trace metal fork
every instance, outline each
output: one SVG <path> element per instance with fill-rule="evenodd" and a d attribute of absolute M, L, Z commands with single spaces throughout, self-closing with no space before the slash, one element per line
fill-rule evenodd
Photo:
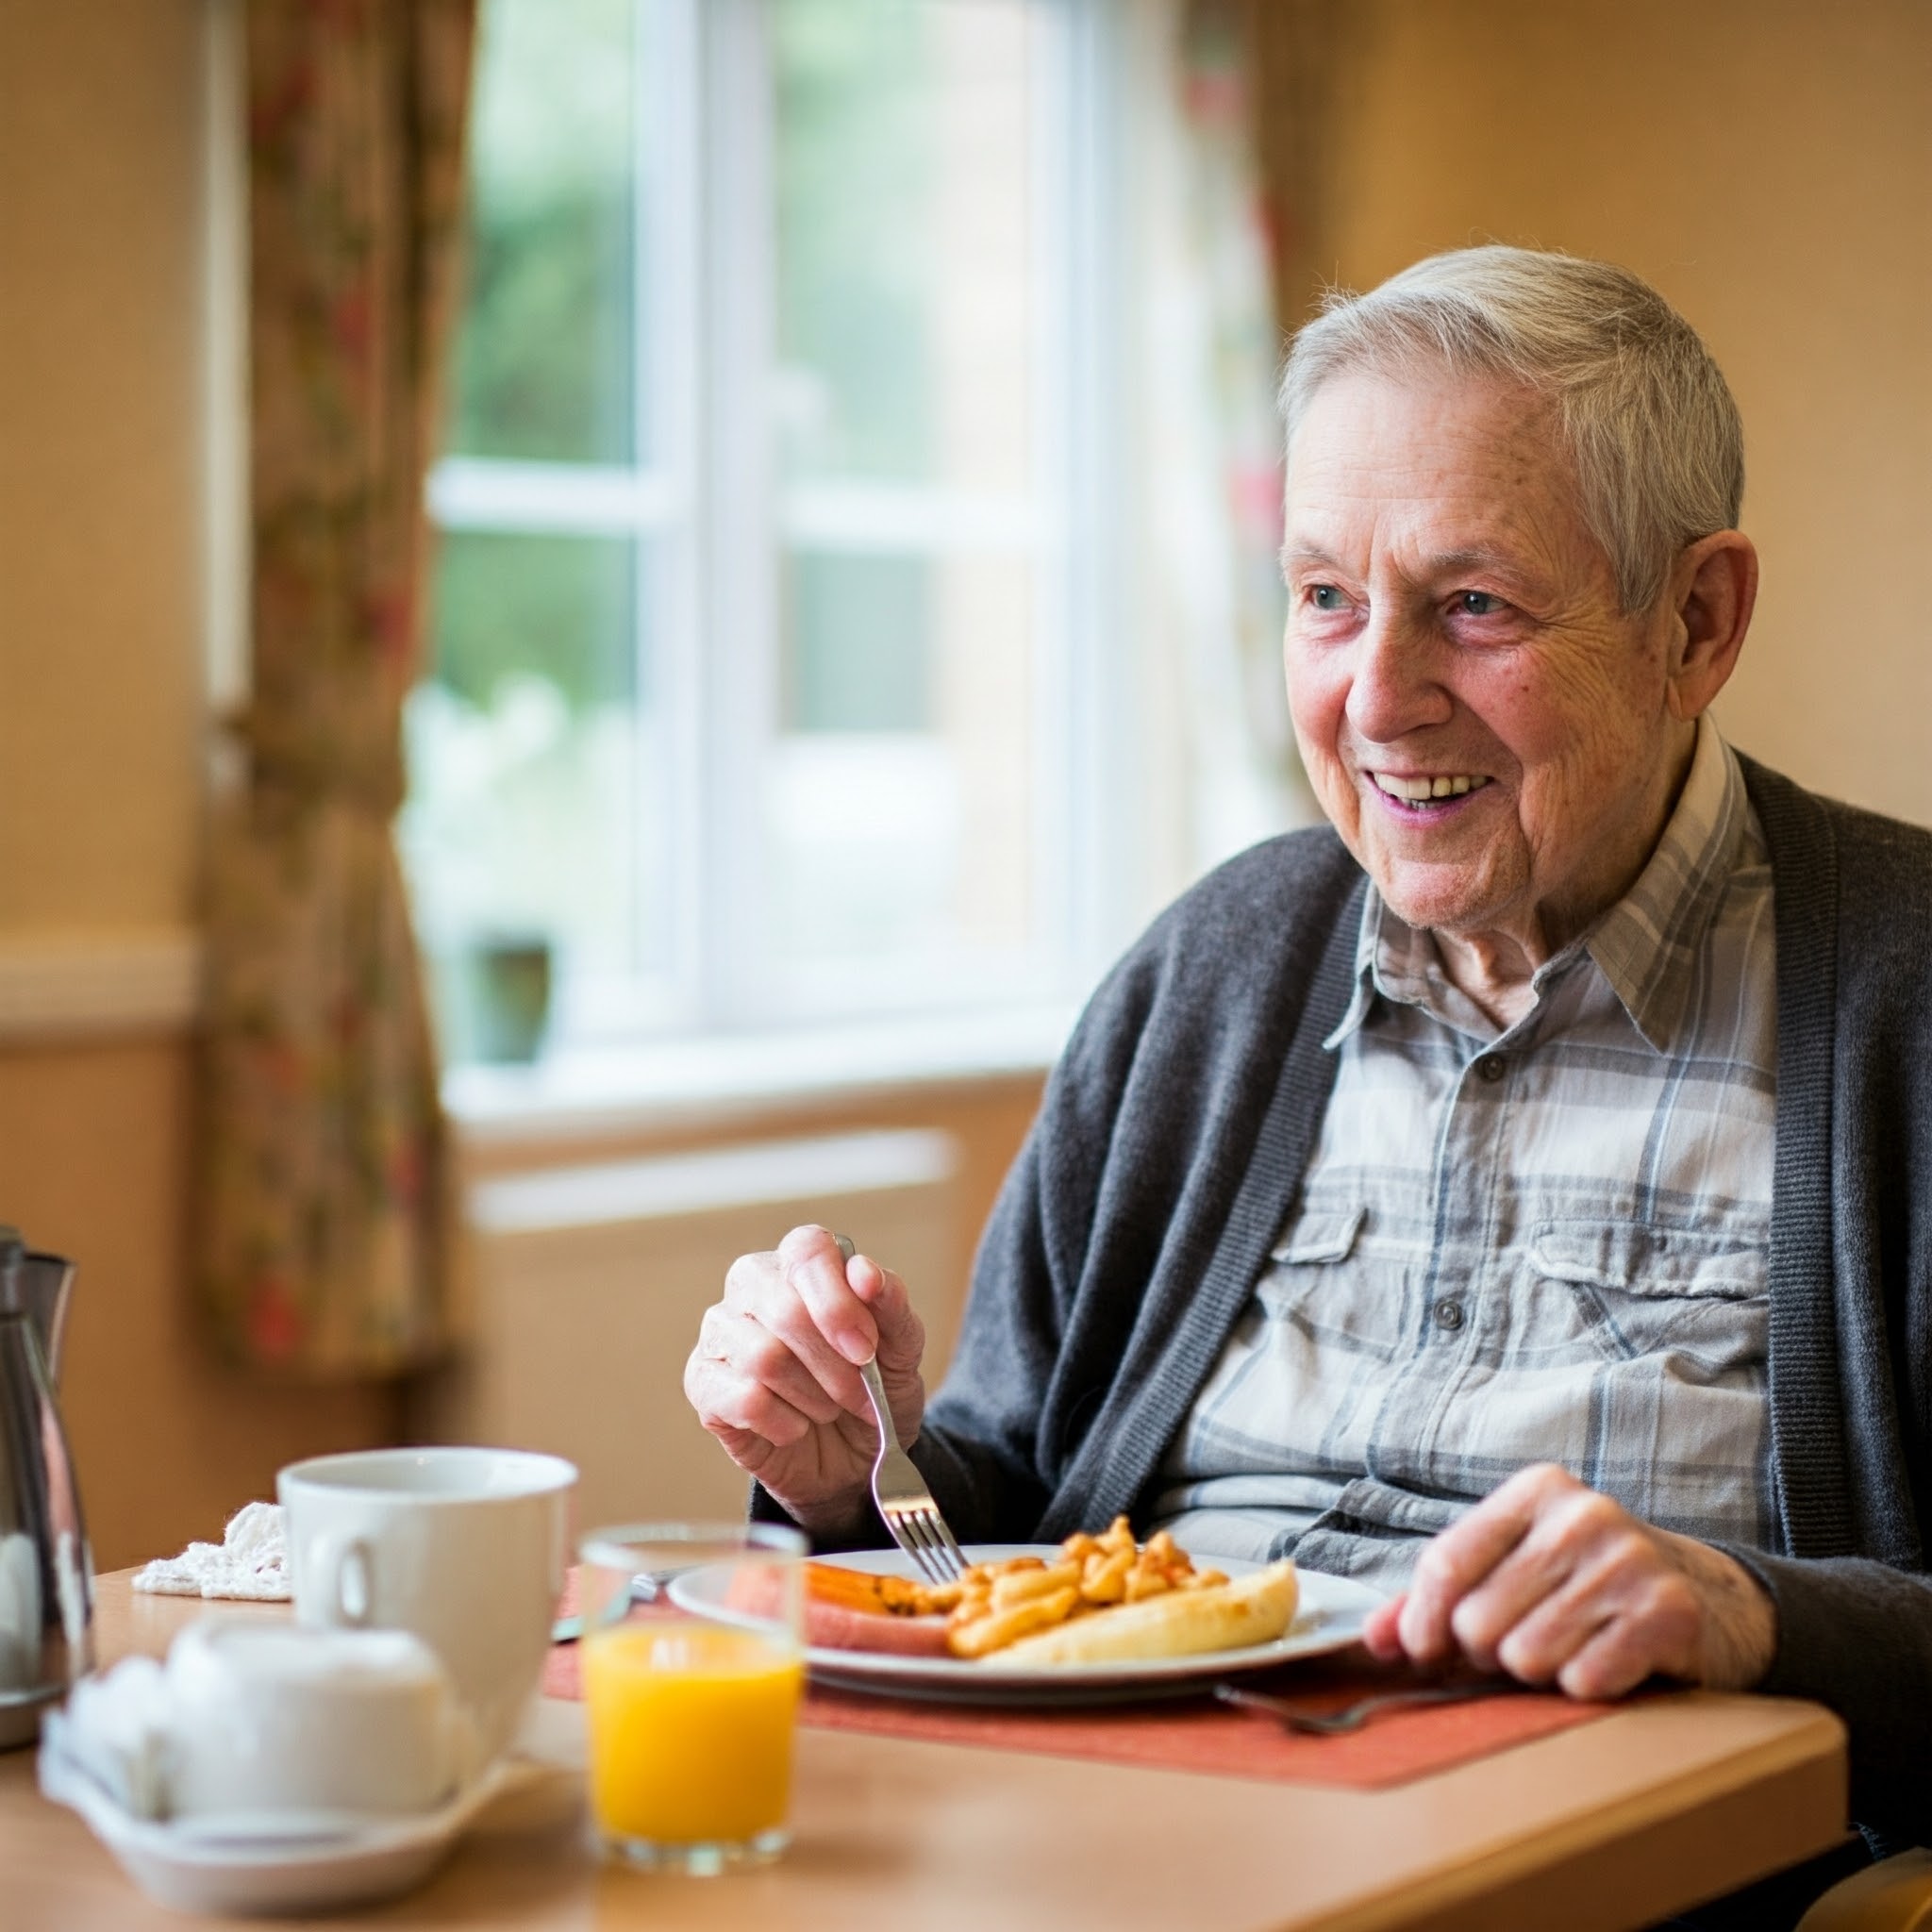
<path fill-rule="evenodd" d="M 874 1412 L 880 1441 L 871 1484 L 874 1503 L 893 1541 L 929 1582 L 941 1585 L 956 1578 L 967 1569 L 967 1561 L 923 1476 L 899 1444 L 875 1358 L 859 1369 Z M 836 1237 L 841 1254 L 849 1260 L 856 1250 L 848 1238 Z"/>
<path fill-rule="evenodd" d="M 872 1477 L 872 1491 L 876 1507 L 895 1542 L 929 1581 L 941 1585 L 962 1574 L 968 1563 L 924 1478 L 898 1443 L 876 1360 L 864 1364 L 860 1371 L 874 1413 L 881 1442 Z"/>
<path fill-rule="evenodd" d="M 1214 1685 L 1213 1695 L 1222 1702 L 1274 1717 L 1292 1732 L 1328 1737 L 1352 1732 L 1378 1714 L 1400 1709 L 1464 1701 L 1521 1691 L 1530 1688 L 1511 1678 L 1485 1678 L 1374 1694 L 1331 1712 L 1315 1712 L 1291 1701 L 1225 1683 Z"/>

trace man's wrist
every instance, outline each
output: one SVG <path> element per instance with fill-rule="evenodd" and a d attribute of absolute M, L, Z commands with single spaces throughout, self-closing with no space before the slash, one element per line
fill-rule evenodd
<path fill-rule="evenodd" d="M 1707 1606 L 1706 1666 L 1702 1679 L 1708 1688 L 1738 1691 L 1755 1690 L 1768 1675 L 1777 1654 L 1778 1625 L 1775 1603 L 1763 1580 L 1746 1564 L 1727 1551 L 1702 1544 L 1710 1577 Z"/>
<path fill-rule="evenodd" d="M 860 1546 L 868 1540 L 868 1493 L 862 1489 L 832 1498 L 817 1499 L 809 1502 L 793 1500 L 761 1485 L 770 1501 L 808 1536 L 815 1547 L 831 1548 Z"/>

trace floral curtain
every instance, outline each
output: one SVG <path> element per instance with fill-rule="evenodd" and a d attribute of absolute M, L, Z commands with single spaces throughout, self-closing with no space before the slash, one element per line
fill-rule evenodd
<path fill-rule="evenodd" d="M 419 967 L 391 829 L 404 790 L 399 715 L 423 649 L 425 525 L 422 504 L 452 312 L 475 0 L 260 0 L 244 8 L 249 115 L 253 685 L 240 734 L 246 775 L 217 807 L 208 890 L 209 1008 L 201 1064 L 197 1241 L 199 1289 L 224 1351 L 253 1365 L 309 1376 L 394 1374 L 431 1359 L 445 1341 L 449 1229 L 446 1142 Z"/>
<path fill-rule="evenodd" d="M 1227 15 L 1229 39 L 1239 33 L 1249 111 L 1245 117 L 1259 208 L 1268 232 L 1275 313 L 1284 333 L 1291 333 L 1315 314 L 1321 293 L 1338 272 L 1332 242 L 1333 165 L 1344 86 L 1365 58 L 1370 10 L 1346 0 L 1194 0 L 1195 5 Z"/>
<path fill-rule="evenodd" d="M 1143 382 L 1156 629 L 1171 715 L 1186 719 L 1186 771 L 1177 803 L 1191 828 L 1187 849 L 1171 857 L 1186 877 L 1258 839 L 1313 818 L 1288 722 L 1281 667 L 1281 447 L 1274 398 L 1282 341 L 1274 290 L 1274 231 L 1256 154 L 1249 6 L 1261 0 L 1145 0 L 1141 9 L 1147 76 L 1136 126 L 1143 178 L 1136 199 L 1143 322 Z"/>

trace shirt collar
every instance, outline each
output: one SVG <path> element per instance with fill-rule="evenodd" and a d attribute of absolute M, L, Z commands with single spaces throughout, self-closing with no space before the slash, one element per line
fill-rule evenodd
<path fill-rule="evenodd" d="M 1690 1003 L 1696 958 L 1739 857 L 1747 824 L 1746 795 L 1738 761 L 1707 713 L 1700 717 L 1690 767 L 1659 841 L 1632 887 L 1580 941 L 1537 971 L 1539 987 L 1574 958 L 1578 946 L 1588 953 L 1648 1044 L 1660 1053 L 1668 1051 Z M 1358 927 L 1352 1004 L 1323 1045 L 1332 1050 L 1362 1024 L 1376 996 L 1425 1008 L 1463 1031 L 1489 1038 L 1495 1028 L 1443 974 L 1432 936 L 1395 916 L 1370 880 Z"/>
<path fill-rule="evenodd" d="M 1747 828 L 1748 802 L 1739 763 L 1707 712 L 1700 718 L 1692 762 L 1663 836 L 1635 883 L 1585 937 L 1589 952 L 1646 1041 L 1660 1053 L 1669 1049 L 1689 1007 L 1699 953 L 1739 859 Z"/>

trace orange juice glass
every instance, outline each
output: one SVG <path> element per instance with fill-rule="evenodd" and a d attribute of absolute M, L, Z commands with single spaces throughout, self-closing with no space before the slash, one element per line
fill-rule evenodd
<path fill-rule="evenodd" d="M 794 1530 L 762 1524 L 629 1524 L 595 1532 L 581 1544 L 583 1685 L 590 1739 L 590 1793 L 598 1832 L 608 1857 L 651 1867 L 711 1874 L 773 1858 L 786 1844 L 793 1736 L 803 1680 L 802 1609 L 804 1539 Z"/>

